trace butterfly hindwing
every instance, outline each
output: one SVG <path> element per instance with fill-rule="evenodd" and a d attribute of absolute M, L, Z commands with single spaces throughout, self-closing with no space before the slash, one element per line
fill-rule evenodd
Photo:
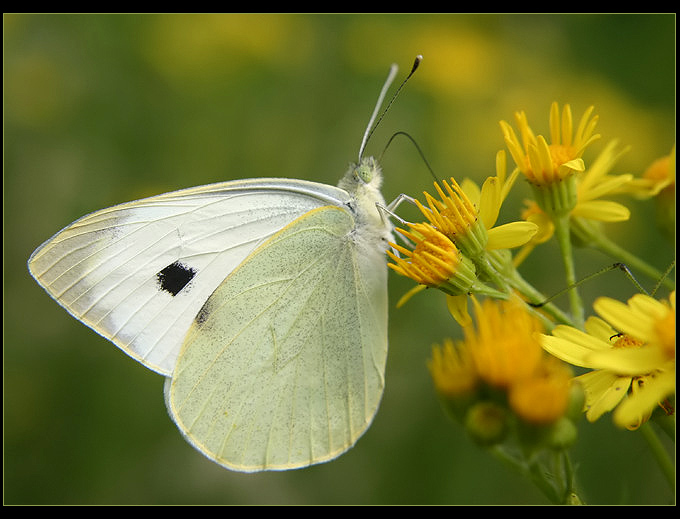
<path fill-rule="evenodd" d="M 189 441 L 212 460 L 231 468 L 244 471 L 289 469 L 332 459 L 352 446 L 369 425 L 377 409 L 383 391 L 387 341 L 386 266 L 379 247 L 356 240 L 354 218 L 347 208 L 328 206 L 310 211 L 281 230 L 256 250 L 216 289 L 197 317 L 182 348 L 172 380 L 166 381 L 166 400 L 170 414 Z"/>

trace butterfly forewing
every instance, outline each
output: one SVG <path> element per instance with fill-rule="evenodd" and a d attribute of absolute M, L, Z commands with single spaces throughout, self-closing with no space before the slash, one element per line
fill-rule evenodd
<path fill-rule="evenodd" d="M 29 260 L 29 269 L 39 284 L 70 313 L 151 369 L 166 375 L 172 374 L 180 347 L 193 320 L 212 292 L 225 278 L 254 248 L 291 221 L 310 210 L 329 204 L 343 205 L 349 197 L 343 190 L 322 184 L 286 179 L 259 179 L 221 183 L 179 191 L 117 206 L 87 215 L 59 232 L 35 251 Z"/>

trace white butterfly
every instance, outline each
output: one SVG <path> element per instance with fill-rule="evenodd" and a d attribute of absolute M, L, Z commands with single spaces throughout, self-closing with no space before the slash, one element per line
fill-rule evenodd
<path fill-rule="evenodd" d="M 385 204 L 379 189 L 383 177 L 376 160 L 361 157 L 369 132 L 397 68 L 393 64 L 362 142 L 359 165 L 352 165 L 337 187 L 302 180 L 282 179 L 239 180 L 186 189 L 120 205 L 84 216 L 43 243 L 31 256 L 27 266 L 38 283 L 71 314 L 143 364 L 166 377 L 165 394 L 168 412 L 188 441 L 210 459 L 233 470 L 248 471 L 292 469 L 330 460 L 349 449 L 371 424 L 383 393 L 387 343 L 387 272 L 385 254 L 392 227 L 376 206 Z"/>

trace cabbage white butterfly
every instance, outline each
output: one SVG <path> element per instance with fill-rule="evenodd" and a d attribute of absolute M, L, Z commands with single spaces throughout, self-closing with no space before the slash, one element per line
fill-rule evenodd
<path fill-rule="evenodd" d="M 165 398 L 168 412 L 186 439 L 208 458 L 229 469 L 246 472 L 293 469 L 331 460 L 351 448 L 370 425 L 382 397 L 387 349 L 387 269 L 385 255 L 392 227 L 376 206 L 385 204 L 379 189 L 383 178 L 376 159 L 361 157 L 378 110 L 397 71 L 393 64 L 363 138 L 357 164 L 352 166 L 336 187 L 307 181 L 271 178 L 231 181 L 177 191 L 111 207 L 86 215 L 58 232 L 34 251 L 27 264 L 34 279 L 71 314 L 144 365 L 166 377 Z"/>

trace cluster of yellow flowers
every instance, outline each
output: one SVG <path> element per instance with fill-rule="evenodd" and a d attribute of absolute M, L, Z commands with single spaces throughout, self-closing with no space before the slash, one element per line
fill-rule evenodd
<path fill-rule="evenodd" d="M 521 300 L 499 301 L 487 299 L 480 304 L 473 298 L 477 307 L 476 326 L 465 326 L 465 339 L 456 343 L 448 339 L 442 347 L 435 347 L 429 366 L 437 391 L 449 402 L 451 410 L 462 411 L 461 420 L 465 420 L 465 413 L 481 402 L 484 409 L 488 409 L 487 403 L 495 401 L 499 393 L 507 394 L 508 407 L 525 422 L 541 426 L 556 423 L 565 413 L 569 405 L 571 369 L 542 351 L 538 335 L 545 330 L 539 319 L 525 311 Z M 470 431 L 477 440 L 500 440 L 507 431 L 507 427 L 499 427 L 491 434 L 475 422 L 467 422 L 473 427 Z"/>
<path fill-rule="evenodd" d="M 497 152 L 496 175 L 486 179 L 480 189 L 468 179 L 459 184 L 454 178 L 434 185 L 438 198 L 424 192 L 424 203 L 416 201 L 425 221 L 398 230 L 411 246 L 392 245 L 394 252 L 388 251 L 391 269 L 418 282 L 403 302 L 425 286 L 445 291 L 451 313 L 464 329 L 464 340 L 435 346 L 429 366 L 436 388 L 465 423 L 465 413 L 479 412 L 480 395 L 503 393 L 503 406 L 521 421 L 531 424 L 555 424 L 567 415 L 577 387 L 581 389 L 579 406 L 591 422 L 611 410 L 616 424 L 631 429 L 637 428 L 656 411 L 671 413 L 675 392 L 675 284 L 666 276 L 661 282 L 673 290 L 667 300 L 658 300 L 652 295 L 638 294 L 625 303 L 602 297 L 593 304 L 598 316 L 586 317 L 576 284 L 571 241 L 574 237 L 651 276 L 663 275 L 620 249 L 606 237 L 596 222 L 617 222 L 631 218 L 627 206 L 602 198 L 614 194 L 627 194 L 640 198 L 654 198 L 666 206 L 659 213 L 662 217 L 675 219 L 675 150 L 652 165 L 644 175 L 610 174 L 623 150 L 612 140 L 591 164 L 584 163 L 583 152 L 601 136 L 595 133 L 597 118 L 589 107 L 575 127 L 568 104 L 561 111 L 555 102 L 550 109 L 550 142 L 533 132 L 523 111 L 516 114 L 517 133 L 505 120 L 500 122 L 503 138 L 516 167 L 507 176 L 506 151 Z M 565 312 L 550 303 L 537 307 L 545 298 L 519 275 L 518 267 L 534 248 L 555 236 L 562 254 L 571 311 Z M 519 221 L 496 226 L 500 208 L 519 175 L 529 182 L 533 195 Z M 590 371 L 575 377 L 565 362 Z M 467 310 L 471 299 L 476 310 L 474 323 Z M 518 248 L 514 256 L 508 250 Z"/>

